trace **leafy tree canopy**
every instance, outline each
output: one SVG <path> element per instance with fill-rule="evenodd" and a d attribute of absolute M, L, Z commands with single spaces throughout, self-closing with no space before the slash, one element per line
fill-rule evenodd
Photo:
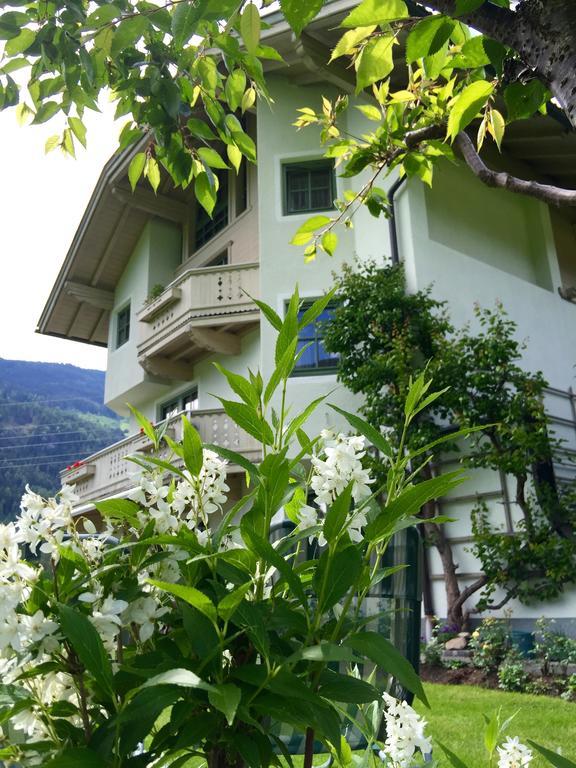
<path fill-rule="evenodd" d="M 257 102 L 268 99 L 264 63 L 282 58 L 276 49 L 262 43 L 261 32 L 266 25 L 252 0 L 165 0 L 117 0 L 113 3 L 53 0 L 10 0 L 0 3 L 0 38 L 5 44 L 0 66 L 0 108 L 17 107 L 19 120 L 40 124 L 63 112 L 67 121 L 62 134 L 49 139 L 47 146 L 74 154 L 76 144 L 86 145 L 85 109 L 97 109 L 98 94 L 109 89 L 115 98 L 117 118 L 127 118 L 120 137 L 121 150 L 142 139 L 129 169 L 133 186 L 143 174 L 156 190 L 163 166 L 178 187 L 193 185 L 198 200 L 210 214 L 217 196 L 217 168 L 257 159 L 255 145 L 245 130 L 242 115 Z M 477 154 L 487 136 L 500 147 L 508 123 L 545 111 L 551 96 L 573 126 L 576 119 L 576 89 L 574 83 L 576 11 L 571 0 L 425 0 L 363 0 L 342 19 L 340 37 L 331 54 L 331 61 L 342 58 L 352 64 L 356 93 L 367 91 L 374 99 L 360 108 L 373 125 L 373 130 L 359 141 L 342 135 L 337 123 L 348 104 L 345 94 L 333 102 L 326 100 L 320 113 L 303 106 L 296 125 L 320 124 L 328 155 L 337 158 L 345 176 L 353 176 L 369 166 L 373 172 L 369 183 L 352 199 L 341 201 L 339 215 L 332 219 L 317 217 L 294 238 L 313 258 L 318 246 L 330 254 L 337 245 L 334 224 L 348 221 L 356 203 L 365 203 L 376 216 L 386 210 L 385 196 L 374 183 L 377 176 L 395 170 L 431 183 L 435 162 L 458 151 L 482 181 L 556 203 L 576 204 L 576 193 L 492 172 Z M 281 0 L 281 11 L 296 35 L 329 4 L 327 0 Z M 475 123 L 475 142 L 465 132 Z"/>

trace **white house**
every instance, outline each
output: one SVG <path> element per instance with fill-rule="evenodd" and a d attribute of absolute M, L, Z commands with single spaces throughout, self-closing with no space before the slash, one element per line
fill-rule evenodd
<path fill-rule="evenodd" d="M 332 272 L 353 256 L 385 262 L 396 255 L 404 263 L 410 290 L 433 285 L 433 294 L 449 301 L 453 321 L 458 325 L 473 319 L 473 304 L 492 305 L 498 297 L 528 340 L 524 364 L 531 369 L 541 369 L 552 386 L 549 406 L 557 432 L 576 447 L 575 399 L 572 393 L 575 360 L 576 306 L 566 299 L 576 284 L 576 211 L 551 209 L 537 201 L 484 187 L 465 167 L 446 166 L 437 172 L 432 190 L 413 180 L 395 193 L 396 250 L 391 242 L 388 223 L 360 211 L 354 229 L 342 231 L 337 256 L 305 264 L 300 250 L 288 244 L 295 230 L 313 212 L 332 208 L 332 200 L 347 188 L 358 188 L 362 180 L 339 178 L 330 162 L 323 158 L 315 130 L 297 131 L 292 127 L 297 107 L 320 105 L 321 97 L 351 89 L 348 72 L 339 66 L 326 67 L 327 51 L 343 9 L 353 3 L 336 2 L 326 7 L 297 43 L 280 16 L 270 15 L 271 28 L 264 33 L 283 54 L 286 64 L 275 63 L 267 76 L 274 103 L 248 115 L 247 129 L 257 143 L 259 164 L 221 177 L 222 194 L 211 220 L 195 202 L 192 190 L 175 189 L 165 177 L 156 197 L 143 182 L 132 195 L 127 177 L 131 152 L 113 157 L 103 170 L 38 324 L 39 332 L 108 348 L 105 403 L 120 414 L 128 415 L 127 402 L 156 422 L 184 411 L 194 411 L 193 421 L 206 441 L 224 444 L 257 460 L 257 444 L 229 421 L 213 395 L 227 395 L 227 386 L 212 364 L 215 360 L 236 372 L 259 368 L 266 377 L 272 369 L 273 332 L 247 294 L 268 302 L 281 314 L 297 281 L 303 298 L 319 297 L 332 285 Z M 553 118 L 543 118 L 509 127 L 500 161 L 520 175 L 576 185 L 576 136 Z M 468 508 L 475 493 L 485 497 L 495 521 L 510 530 L 517 516 L 503 480 L 494 474 L 478 472 L 442 506 L 460 520 L 449 529 L 464 584 L 479 568 L 467 549 L 470 539 Z M 134 482 L 126 455 L 146 448 L 146 437 L 136 434 L 88 458 L 81 467 L 61 473 L 64 481 L 74 484 L 83 501 L 126 492 Z M 299 405 L 336 387 L 332 401 L 350 410 L 360 402 L 337 383 L 337 361 L 325 353 L 318 335 L 290 384 L 289 399 Z M 560 618 L 576 617 L 576 597 L 567 596 L 553 605 L 514 608 L 514 618 L 523 619 L 546 614 Z M 442 616 L 445 603 L 440 562 L 431 553 L 434 611 Z M 345 117 L 350 133 L 362 132 L 364 118 L 358 110 L 350 109 Z M 325 408 L 311 418 L 310 432 L 334 422 L 332 412 Z M 244 479 L 239 470 L 235 477 L 237 493 Z"/>

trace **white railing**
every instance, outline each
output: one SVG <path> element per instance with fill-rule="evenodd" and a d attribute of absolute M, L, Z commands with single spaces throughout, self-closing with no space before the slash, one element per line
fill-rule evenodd
<path fill-rule="evenodd" d="M 154 301 L 143 308 L 138 315 L 140 326 L 139 356 L 145 356 L 152 351 L 157 353 L 159 348 L 168 344 L 191 325 L 218 326 L 255 321 L 257 317 L 257 308 L 250 296 L 258 298 L 259 290 L 259 267 L 257 263 L 242 264 L 191 269 L 181 275 Z"/>
<path fill-rule="evenodd" d="M 140 469 L 136 464 L 126 458 L 136 453 L 150 453 L 152 446 L 145 434 L 137 434 L 118 442 L 86 458 L 80 465 L 61 472 L 61 482 L 73 485 L 81 502 L 96 500 L 123 493 L 136 485 Z M 260 457 L 260 447 L 258 442 L 235 424 L 223 410 L 199 410 L 187 413 L 191 422 L 199 432 L 203 442 L 216 444 L 241 454 L 252 461 L 258 461 Z M 175 440 L 180 440 L 182 427 L 180 413 L 169 420 L 168 433 Z M 168 448 L 161 451 L 162 458 L 169 458 Z M 237 466 L 231 465 L 229 471 L 236 472 L 240 471 Z"/>

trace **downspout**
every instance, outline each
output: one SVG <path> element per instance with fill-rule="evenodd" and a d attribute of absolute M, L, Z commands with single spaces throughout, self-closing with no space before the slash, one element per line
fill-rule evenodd
<path fill-rule="evenodd" d="M 425 619 L 425 633 L 426 641 L 431 639 L 434 622 L 434 609 L 429 557 L 428 551 L 422 536 L 422 587 L 423 607 Z M 398 240 L 397 223 L 395 201 L 395 195 L 405 182 L 407 177 L 405 175 L 396 179 L 387 191 L 389 236 L 391 255 L 391 262 L 393 266 L 397 266 L 401 263 Z"/>
<path fill-rule="evenodd" d="M 390 187 L 387 193 L 388 209 L 388 216 L 389 236 L 391 252 L 391 262 L 394 267 L 400 264 L 400 258 L 398 240 L 395 204 L 395 193 L 402 187 L 406 180 L 407 176 L 403 176 L 396 179 Z"/>

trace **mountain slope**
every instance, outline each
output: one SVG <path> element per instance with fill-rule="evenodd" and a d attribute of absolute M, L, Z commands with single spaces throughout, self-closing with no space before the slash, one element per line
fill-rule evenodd
<path fill-rule="evenodd" d="M 59 470 L 121 439 L 124 435 L 120 419 L 103 405 L 104 385 L 104 372 L 84 369 L 69 365 L 6 360 L 0 359 L 0 519 L 13 519 L 18 512 L 20 499 L 26 485 L 45 495 L 52 495 L 60 487 Z"/>

